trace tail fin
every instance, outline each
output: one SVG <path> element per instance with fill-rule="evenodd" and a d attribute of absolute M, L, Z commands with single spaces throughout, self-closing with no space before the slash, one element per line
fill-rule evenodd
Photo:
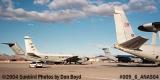
<path fill-rule="evenodd" d="M 114 61 L 118 61 L 117 58 L 110 54 L 112 53 L 109 52 L 109 48 L 102 48 L 103 51 L 104 49 L 105 57 L 107 58 Z"/>
<path fill-rule="evenodd" d="M 26 53 L 38 53 L 38 51 L 33 42 L 32 41 L 32 40 L 29 36 L 25 36 L 24 39 L 25 41 Z"/>
<path fill-rule="evenodd" d="M 7 45 L 14 51 L 16 55 L 25 55 L 25 52 L 21 49 L 23 48 L 19 47 L 20 46 L 16 43 L 3 43 L 1 44 L 6 44 Z"/>
<path fill-rule="evenodd" d="M 114 17 L 115 21 L 116 30 L 117 42 L 119 44 L 127 41 L 133 38 L 134 38 L 135 35 L 134 34 L 132 30 L 131 26 L 128 21 L 126 16 L 122 8 L 118 7 L 115 7 Z"/>

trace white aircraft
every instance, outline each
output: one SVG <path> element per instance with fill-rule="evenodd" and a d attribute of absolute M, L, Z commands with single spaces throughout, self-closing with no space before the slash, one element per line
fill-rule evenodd
<path fill-rule="evenodd" d="M 109 52 L 109 48 L 102 48 L 103 52 L 104 50 L 105 56 L 104 57 L 110 60 L 117 62 L 119 60 Z"/>
<path fill-rule="evenodd" d="M 118 7 L 115 7 L 114 16 L 115 23 L 116 29 L 116 35 L 117 41 L 114 45 L 115 48 L 120 50 L 124 52 L 126 52 L 141 58 L 148 60 L 153 61 L 157 64 L 159 65 L 160 63 L 160 47 L 156 46 L 148 45 L 144 44 L 148 39 L 145 38 L 141 36 L 137 36 L 133 33 L 132 28 L 128 21 L 126 16 L 122 8 Z"/>
<path fill-rule="evenodd" d="M 138 56 L 128 55 L 112 55 L 112 54 L 109 50 L 109 48 L 102 48 L 102 50 L 103 50 L 105 54 L 105 58 L 107 58 L 107 59 L 115 62 L 126 63 L 136 62 L 137 63 L 142 63 L 142 60 L 143 62 L 144 63 L 152 63 L 150 61 L 146 61 L 145 59 L 145 61 L 137 57 Z"/>
<path fill-rule="evenodd" d="M 22 48 L 21 49 L 17 43 L 2 43 L 5 44 L 9 45 L 9 46 L 15 53 L 15 54 L 28 60 L 37 61 L 51 62 L 58 63 L 62 63 L 67 62 L 65 63 L 75 62 L 75 63 L 79 61 L 80 60 L 82 59 L 78 58 L 78 56 L 68 55 L 64 54 L 66 55 L 61 54 L 49 53 L 51 54 L 47 53 L 49 54 L 44 53 L 40 53 L 37 49 L 29 36 L 26 36 L 24 37 L 25 41 L 26 52 L 23 51 Z"/>

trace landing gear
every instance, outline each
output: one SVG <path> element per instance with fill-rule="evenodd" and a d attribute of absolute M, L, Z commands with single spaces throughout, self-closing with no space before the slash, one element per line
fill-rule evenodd
<path fill-rule="evenodd" d="M 160 62 L 155 62 L 155 64 L 159 67 L 160 66 Z"/>
<path fill-rule="evenodd" d="M 159 67 L 160 65 L 160 63 L 156 65 Z"/>

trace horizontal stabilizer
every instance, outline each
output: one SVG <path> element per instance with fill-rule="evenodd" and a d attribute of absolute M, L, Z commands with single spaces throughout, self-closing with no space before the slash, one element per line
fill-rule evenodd
<path fill-rule="evenodd" d="M 13 50 L 16 55 L 25 55 L 25 53 L 21 47 L 16 43 L 1 43 L 7 45 Z"/>
<path fill-rule="evenodd" d="M 9 46 L 10 47 L 14 46 L 16 44 L 14 43 L 3 43 L 1 44 L 5 44 Z"/>
<path fill-rule="evenodd" d="M 125 42 L 119 45 L 122 47 L 129 49 L 138 49 L 149 39 L 144 38 L 140 36 L 138 36 L 134 38 Z"/>
<path fill-rule="evenodd" d="M 41 58 L 41 57 L 33 53 L 27 53 L 27 55 L 33 58 L 38 59 L 36 58 Z"/>

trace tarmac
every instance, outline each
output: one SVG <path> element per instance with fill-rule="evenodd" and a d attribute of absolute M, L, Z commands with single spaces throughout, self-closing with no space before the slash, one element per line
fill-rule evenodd
<path fill-rule="evenodd" d="M 131 63 L 124 64 L 125 66 L 122 65 L 123 63 L 116 63 L 100 62 L 92 64 L 84 65 L 45 65 L 44 68 L 29 68 L 29 63 L 2 63 L 1 61 L 0 66 L 0 80 L 160 80 L 160 67 L 158 67 L 154 65 L 142 65 L 136 66 L 139 64 L 129 64 Z M 118 64 L 122 64 L 120 65 Z"/>

